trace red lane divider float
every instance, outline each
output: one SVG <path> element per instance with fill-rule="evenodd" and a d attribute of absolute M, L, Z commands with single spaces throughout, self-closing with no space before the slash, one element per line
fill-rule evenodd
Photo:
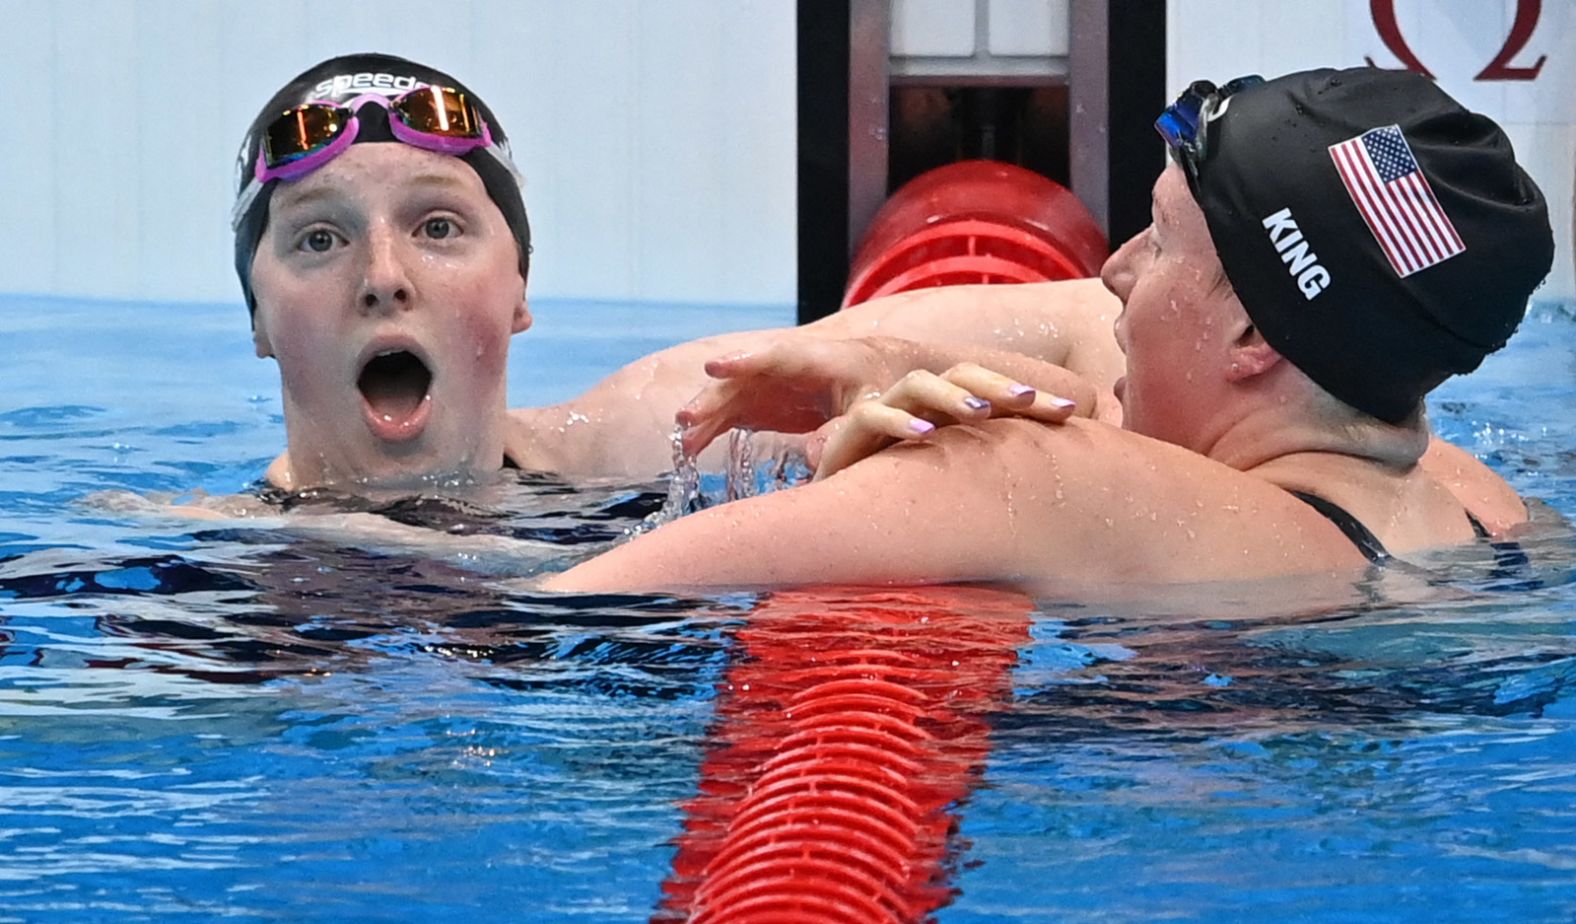
<path fill-rule="evenodd" d="M 1016 650 L 1027 641 L 1031 603 L 1022 596 L 978 589 L 926 588 L 908 591 L 778 593 L 763 599 L 736 637 L 736 657 L 720 690 L 713 743 L 701 767 L 700 794 L 685 806 L 686 823 L 655 921 L 689 921 L 698 924 L 765 922 L 910 922 L 922 920 L 950 898 L 946 864 L 956 805 L 965 797 L 988 752 L 988 712 L 1007 694 Z"/>
<path fill-rule="evenodd" d="M 1095 276 L 1110 250 L 1096 220 L 1070 191 L 1048 178 L 1015 165 L 985 160 L 957 162 L 922 174 L 900 188 L 876 214 L 854 260 L 842 307 L 913 289 L 971 283 L 1021 283 Z"/>

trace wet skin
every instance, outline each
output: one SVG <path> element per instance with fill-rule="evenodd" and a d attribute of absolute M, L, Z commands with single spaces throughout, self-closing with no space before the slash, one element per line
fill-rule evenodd
<path fill-rule="evenodd" d="M 276 189 L 269 205 L 269 222 L 250 269 L 257 302 L 254 338 L 258 355 L 276 359 L 280 368 L 288 444 L 287 453 L 270 471 L 270 480 L 287 486 L 326 484 L 395 484 L 411 482 L 413 473 L 467 474 L 497 470 L 503 458 L 506 423 L 506 372 L 509 338 L 531 325 L 515 243 L 503 216 L 486 193 L 479 176 L 463 161 L 401 144 L 356 144 L 321 169 Z"/>

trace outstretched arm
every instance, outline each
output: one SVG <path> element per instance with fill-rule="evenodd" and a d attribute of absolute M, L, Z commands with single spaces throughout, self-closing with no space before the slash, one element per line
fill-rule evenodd
<path fill-rule="evenodd" d="M 906 338 L 951 351 L 951 361 L 980 361 L 982 349 L 1008 351 L 1068 368 L 1104 389 L 1120 374 L 1121 359 L 1109 331 L 1119 306 L 1096 279 L 1026 285 L 946 287 L 892 296 L 847 309 L 805 327 L 723 335 L 685 343 L 635 361 L 571 401 L 549 407 L 516 409 L 510 454 L 526 466 L 576 474 L 646 476 L 671 467 L 672 414 L 707 384 L 705 362 L 724 354 L 757 352 L 788 338 L 838 339 L 880 336 Z"/>
<path fill-rule="evenodd" d="M 964 375 L 961 385 L 976 387 L 972 394 L 960 388 L 932 387 L 933 410 L 944 416 L 932 423 L 977 422 L 1003 412 L 1059 422 L 1073 409 L 1082 416 L 1093 416 L 1099 400 L 1095 388 L 1083 378 L 1063 368 L 1020 354 L 978 346 L 959 346 L 886 337 L 865 337 L 839 340 L 802 336 L 784 337 L 758 351 L 731 354 L 708 361 L 704 370 L 715 379 L 677 414 L 686 451 L 697 454 L 720 435 L 735 427 L 791 433 L 809 432 L 887 392 L 939 384 L 941 375 Z M 1104 404 L 1115 406 L 1108 392 Z"/>

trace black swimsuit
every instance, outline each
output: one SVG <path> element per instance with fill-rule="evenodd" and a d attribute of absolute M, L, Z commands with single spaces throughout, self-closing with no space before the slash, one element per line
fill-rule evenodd
<path fill-rule="evenodd" d="M 1377 564 L 1385 562 L 1391 557 L 1378 538 L 1366 527 L 1345 509 L 1319 496 L 1306 492 L 1291 490 L 1290 494 L 1305 503 L 1332 522 L 1356 547 L 1369 561 Z M 1481 525 L 1474 522 L 1475 527 L 1481 529 Z"/>
<path fill-rule="evenodd" d="M 1300 491 L 1288 491 L 1294 496 L 1331 521 L 1356 547 L 1370 562 L 1381 565 L 1393 560 L 1378 538 L 1350 513 L 1340 506 L 1317 495 Z M 1497 577 L 1502 572 L 1524 569 L 1531 563 L 1519 543 L 1512 541 L 1490 542 L 1495 552 Z M 1464 511 L 1476 537 L 1480 539 L 1491 539 L 1490 533 L 1479 520 L 1468 511 Z"/>

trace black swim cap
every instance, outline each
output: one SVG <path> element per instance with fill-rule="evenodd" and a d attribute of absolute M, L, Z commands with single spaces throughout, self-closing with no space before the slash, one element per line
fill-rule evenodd
<path fill-rule="evenodd" d="M 301 73 L 273 96 L 253 121 L 238 152 L 236 191 L 238 196 L 253 177 L 264 127 L 285 111 L 311 100 L 344 102 L 366 93 L 381 92 L 393 96 L 421 85 L 440 85 L 462 91 L 477 108 L 489 127 L 493 144 L 509 159 L 507 135 L 486 103 L 456 79 L 440 71 L 400 57 L 373 52 L 333 57 Z M 460 156 L 480 177 L 487 193 L 501 211 L 514 235 L 522 278 L 527 276 L 531 250 L 529 227 L 518 178 L 486 151 L 477 149 Z M 270 181 L 252 203 L 235 228 L 235 264 L 249 310 L 255 316 L 256 304 L 250 281 L 250 266 L 257 246 L 266 227 L 269 201 L 277 181 Z M 362 131 L 355 141 L 394 141 L 384 122 L 382 130 Z M 362 118 L 379 119 L 371 107 Z"/>
<path fill-rule="evenodd" d="M 1545 200 L 1538 187 L 1518 165 L 1508 138 L 1491 119 L 1465 110 L 1428 79 L 1409 72 L 1363 68 L 1297 73 L 1246 88 L 1229 97 L 1207 128 L 1205 153 L 1189 180 L 1230 283 L 1265 340 L 1325 390 L 1349 405 L 1387 422 L 1400 423 L 1419 407 L 1423 396 L 1451 375 L 1475 370 L 1485 356 L 1503 346 L 1524 315 L 1530 295 L 1551 269 L 1554 243 Z"/>

